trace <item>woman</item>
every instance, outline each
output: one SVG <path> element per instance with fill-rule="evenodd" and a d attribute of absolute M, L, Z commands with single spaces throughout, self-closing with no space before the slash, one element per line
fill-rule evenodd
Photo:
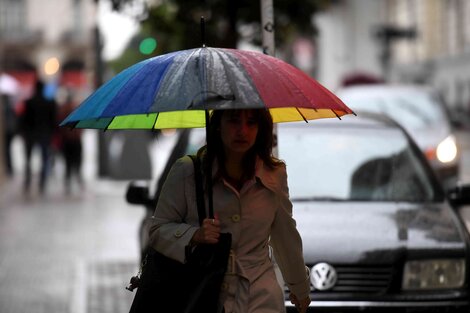
<path fill-rule="evenodd" d="M 305 312 L 310 302 L 309 295 L 310 291 L 308 275 L 302 255 L 302 242 L 292 217 L 292 206 L 288 194 L 287 177 L 284 163 L 272 157 L 273 129 L 272 118 L 268 110 L 227 110 L 213 111 L 210 121 L 208 137 L 209 153 L 206 147 L 201 148 L 198 154 L 205 168 L 212 167 L 213 200 L 216 219 L 204 219 L 202 226 L 199 226 L 196 203 L 193 165 L 189 157 L 183 157 L 176 162 L 167 178 L 154 215 L 154 223 L 150 230 L 150 240 L 152 247 L 169 257 L 184 262 L 186 245 L 217 244 L 220 232 L 228 232 L 232 234 L 232 252 L 220 296 L 220 302 L 226 312 L 237 312 L 241 313 L 254 312 L 285 312 L 283 292 L 277 282 L 270 254 L 271 247 L 284 279 L 291 292 L 291 300 L 300 312 Z"/>

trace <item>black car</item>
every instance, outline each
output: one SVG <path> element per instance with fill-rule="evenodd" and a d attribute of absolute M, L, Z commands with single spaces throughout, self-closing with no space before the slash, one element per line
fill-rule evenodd
<path fill-rule="evenodd" d="M 338 312 L 348 311 L 411 312 L 428 311 L 445 312 L 470 312 L 469 284 L 470 280 L 470 236 L 457 211 L 460 205 L 470 204 L 470 186 L 458 186 L 446 193 L 420 150 L 403 128 L 385 116 L 365 113 L 341 120 L 321 120 L 308 123 L 292 123 L 278 124 L 277 139 L 279 157 L 286 162 L 291 200 L 294 206 L 294 217 L 303 240 L 305 261 L 310 271 L 312 302 L 309 309 L 313 312 L 329 311 Z M 187 131 L 180 135 L 185 144 L 180 146 L 180 155 L 189 152 L 184 146 L 193 150 L 203 142 L 203 132 L 194 130 L 192 135 Z M 131 185 L 128 191 L 131 203 L 152 203 L 152 212 L 156 200 L 148 197 L 147 189 Z M 286 305 L 288 312 L 295 311 L 288 298 L 286 290 Z M 282 278 L 279 274 L 278 280 L 282 286 Z"/>

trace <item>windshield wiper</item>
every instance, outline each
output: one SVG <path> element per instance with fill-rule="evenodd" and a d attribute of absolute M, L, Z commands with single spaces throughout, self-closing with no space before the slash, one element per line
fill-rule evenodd
<path fill-rule="evenodd" d="M 329 196 L 318 196 L 314 197 L 306 197 L 292 198 L 291 201 L 294 202 L 302 202 L 321 201 L 332 201 L 337 202 L 346 201 L 346 199 L 342 198 L 335 197 Z"/>

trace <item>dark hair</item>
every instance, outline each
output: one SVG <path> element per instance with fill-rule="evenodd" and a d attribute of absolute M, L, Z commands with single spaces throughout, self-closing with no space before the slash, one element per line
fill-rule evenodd
<path fill-rule="evenodd" d="M 256 158 L 257 156 L 261 158 L 266 166 L 272 169 L 281 164 L 281 161 L 273 157 L 272 153 L 273 143 L 273 124 L 272 117 L 267 109 L 250 109 L 254 112 L 254 117 L 258 124 L 258 131 L 256 140 L 254 145 L 247 153 L 243 161 L 245 171 L 244 175 L 245 179 L 254 175 Z M 207 145 L 201 148 L 198 152 L 198 156 L 202 157 L 204 168 L 206 171 L 210 165 L 211 167 L 214 160 L 217 159 L 221 171 L 225 175 L 225 152 L 221 137 L 220 130 L 222 116 L 226 110 L 214 110 L 211 114 L 208 128 Z"/>

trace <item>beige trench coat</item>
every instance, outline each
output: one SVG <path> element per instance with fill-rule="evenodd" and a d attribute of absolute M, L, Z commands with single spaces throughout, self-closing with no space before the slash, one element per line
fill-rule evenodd
<path fill-rule="evenodd" d="M 302 254 L 302 242 L 292 217 L 292 205 L 289 199 L 286 170 L 283 165 L 272 171 L 265 166 L 262 160 L 258 159 L 254 178 L 246 183 L 239 192 L 222 179 L 215 181 L 213 189 L 214 212 L 220 219 L 222 232 L 230 232 L 232 236 L 232 247 L 235 261 L 228 266 L 228 273 L 223 284 L 220 299 L 224 306 L 226 313 L 235 312 L 239 313 L 260 312 L 285 312 L 283 293 L 276 279 L 270 256 L 270 245 L 273 249 L 274 255 L 284 279 L 290 290 L 300 299 L 307 297 L 310 290 L 309 281 Z M 150 230 L 150 243 L 152 247 L 169 257 L 185 263 L 185 248 L 189 243 L 194 233 L 199 227 L 195 192 L 194 171 L 191 159 L 186 156 L 174 163 L 165 183 L 155 212 Z M 215 163 L 213 174 L 218 171 Z"/>

